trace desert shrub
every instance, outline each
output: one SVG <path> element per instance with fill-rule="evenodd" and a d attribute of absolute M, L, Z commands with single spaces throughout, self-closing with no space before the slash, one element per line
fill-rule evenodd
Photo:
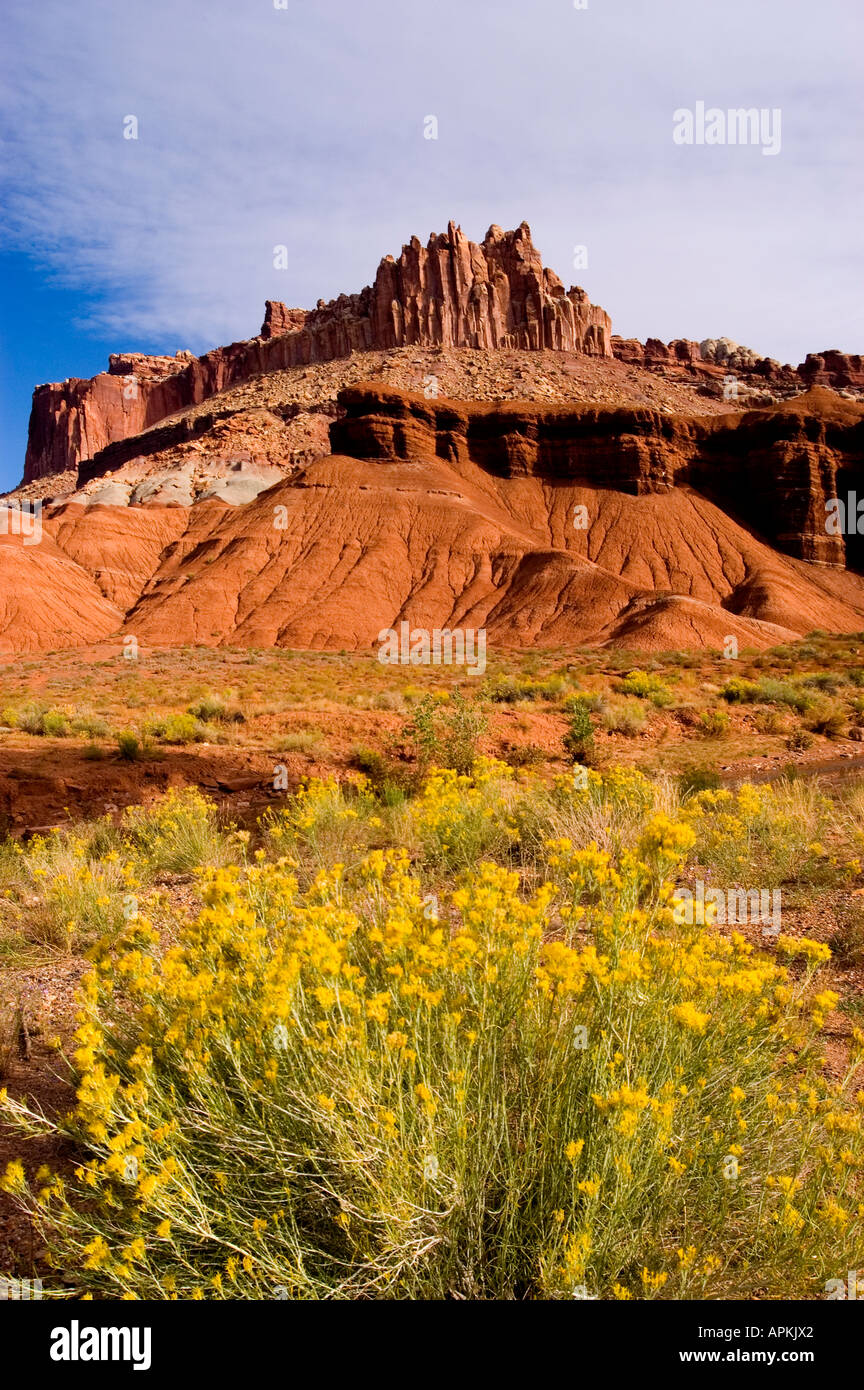
<path fill-rule="evenodd" d="M 815 741 L 814 735 L 804 729 L 795 729 L 786 740 L 786 747 L 791 751 L 804 751 L 812 747 Z"/>
<path fill-rule="evenodd" d="M 320 748 L 324 737 L 320 729 L 307 729 L 291 732 L 281 736 L 275 741 L 275 749 L 279 752 L 300 752 L 311 753 Z"/>
<path fill-rule="evenodd" d="M 372 789 L 385 805 L 399 805 L 414 785 L 414 776 L 404 764 L 382 752 L 358 745 L 351 750 L 352 765 L 365 775 Z"/>
<path fill-rule="evenodd" d="M 112 938 L 123 928 L 128 913 L 134 909 L 138 881 L 134 866 L 118 853 L 118 837 L 108 821 L 97 821 L 74 831 L 59 829 L 33 838 L 26 847 L 10 840 L 0 863 L 0 882 L 15 913 L 16 925 L 29 940 L 53 947 L 82 950 L 103 936 Z"/>
<path fill-rule="evenodd" d="M 485 855 L 505 856 L 518 837 L 516 823 L 511 814 L 516 795 L 513 770 L 506 764 L 491 758 L 476 759 L 471 774 L 459 774 L 452 769 L 433 770 L 410 808 L 410 824 L 426 863 L 453 871 L 469 867 Z"/>
<path fill-rule="evenodd" d="M 672 694 L 658 675 L 637 668 L 633 670 L 622 680 L 617 683 L 617 687 L 621 693 L 649 700 L 657 707 L 664 707 L 671 703 Z"/>
<path fill-rule="evenodd" d="M 545 872 L 546 846 L 550 840 L 568 839 L 578 845 L 594 844 L 617 855 L 634 849 L 649 819 L 656 813 L 671 815 L 677 811 L 678 795 L 674 782 L 668 777 L 651 779 L 637 769 L 614 768 L 600 771 L 577 765 L 569 773 L 556 778 L 550 792 L 543 794 L 535 788 L 513 805 L 513 819 L 518 829 L 516 850 L 523 874 L 536 876 Z"/>
<path fill-rule="evenodd" d="M 516 768 L 525 768 L 545 763 L 547 756 L 546 752 L 541 746 L 534 744 L 509 744 L 502 756 L 509 766 Z"/>
<path fill-rule="evenodd" d="M 623 702 L 610 702 L 604 706 L 600 719 L 601 725 L 607 732 L 618 732 L 631 737 L 635 736 L 645 729 L 647 715 L 644 708 L 636 699 Z"/>
<path fill-rule="evenodd" d="M 199 917 L 176 913 L 168 952 L 143 920 L 130 925 L 119 943 L 97 952 L 82 989 L 75 1114 L 54 1120 L 6 1096 L 5 1116 L 26 1130 L 57 1135 L 77 1149 L 78 1163 L 66 1178 L 42 1171 L 31 1188 L 18 1161 L 8 1165 L 2 1187 L 34 1222 L 71 1297 L 159 1299 L 378 1298 L 414 1299 L 637 1298 L 701 1299 L 818 1297 L 827 1278 L 855 1265 L 862 1238 L 862 1124 L 851 1081 L 864 1038 L 859 1033 L 850 1070 L 835 1083 L 824 1072 L 817 1034 L 836 999 L 816 973 L 828 952 L 814 941 L 779 939 L 780 953 L 799 953 L 803 970 L 755 950 L 742 938 L 678 925 L 667 904 L 694 831 L 680 822 L 655 816 L 632 853 L 619 859 L 563 841 L 550 847 L 550 882 L 526 897 L 516 873 L 491 862 L 474 863 L 454 890 L 431 895 L 400 849 L 372 853 L 349 874 L 337 865 L 302 893 L 285 863 L 210 873 Z"/>
<path fill-rule="evenodd" d="M 593 755 L 594 743 L 594 735 L 588 703 L 583 697 L 576 697 L 568 704 L 568 726 L 562 741 L 566 752 L 577 762 L 588 762 Z"/>
<path fill-rule="evenodd" d="M 209 723 L 245 723 L 245 717 L 239 708 L 228 704 L 222 696 L 210 693 L 191 703 L 187 708 L 187 714 L 204 724 Z"/>
<path fill-rule="evenodd" d="M 528 698 L 524 693 L 525 686 L 528 682 L 513 675 L 503 675 L 493 681 L 487 682 L 485 693 L 488 699 L 495 703 L 515 703 L 521 699 Z"/>
<path fill-rule="evenodd" d="M 721 737 L 728 732 L 730 724 L 729 713 L 719 708 L 712 708 L 701 713 L 697 727 L 698 731 L 703 737 L 710 738 Z"/>
<path fill-rule="evenodd" d="M 813 733 L 819 734 L 832 739 L 842 737 L 848 724 L 843 708 L 838 705 L 825 701 L 819 703 L 804 722 L 806 729 Z"/>
<path fill-rule="evenodd" d="M 528 676 L 504 675 L 487 684 L 486 691 L 487 698 L 496 703 L 515 703 L 519 701 L 541 701 L 560 702 L 573 690 L 573 683 L 560 673 L 556 673 L 543 678 L 535 678 Z"/>
<path fill-rule="evenodd" d="M 18 709 L 8 708 L 3 711 L 3 722 L 26 733 L 37 736 L 66 737 L 70 732 L 70 717 L 62 711 L 49 708 L 41 704 L 31 702 Z"/>
<path fill-rule="evenodd" d="M 70 732 L 70 719 L 63 711 L 49 710 L 42 715 L 42 722 L 41 732 L 44 736 L 53 737 L 67 737 Z"/>
<path fill-rule="evenodd" d="M 786 705 L 798 712 L 802 713 L 809 709 L 814 702 L 814 696 L 804 689 L 789 682 L 768 678 L 762 678 L 758 683 L 758 700 L 764 703 Z"/>
<path fill-rule="evenodd" d="M 30 704 L 15 712 L 14 717 L 14 726 L 23 732 L 35 735 L 41 735 L 44 731 L 44 709 L 36 705 Z"/>
<path fill-rule="evenodd" d="M 405 732 L 416 748 L 419 768 L 424 771 L 433 765 L 452 769 L 461 774 L 468 774 L 478 754 L 479 741 L 488 726 L 486 716 L 478 698 L 466 699 L 459 690 L 455 690 L 448 700 L 442 702 L 427 694 L 416 707 Z"/>
<path fill-rule="evenodd" d="M 108 737 L 110 731 L 107 721 L 102 717 L 87 713 L 82 713 L 72 718 L 72 730 L 76 733 L 84 735 L 92 740 Z"/>
<path fill-rule="evenodd" d="M 120 758 L 125 761 L 137 761 L 144 755 L 145 749 L 140 737 L 133 730 L 121 730 L 116 735 L 116 741 Z"/>
<path fill-rule="evenodd" d="M 144 729 L 148 735 L 156 738 L 162 742 L 175 745 L 186 745 L 193 742 L 205 742 L 210 736 L 210 732 L 205 725 L 190 712 L 170 714 L 163 719 L 148 721 Z"/>
<path fill-rule="evenodd" d="M 313 779 L 302 786 L 284 809 L 267 811 L 261 822 L 266 846 L 270 852 L 279 856 L 290 856 L 311 880 L 317 872 L 338 862 L 350 864 L 370 846 L 370 821 L 377 818 L 378 806 L 368 778 L 361 776 L 342 784 L 332 777 L 324 780 Z"/>
<path fill-rule="evenodd" d="M 740 677 L 734 677 L 726 683 L 721 692 L 721 697 L 730 703 L 752 703 L 757 700 L 759 687 L 757 683 Z"/>
<path fill-rule="evenodd" d="M 687 669 L 695 667 L 700 664 L 700 659 L 698 654 L 694 652 L 680 651 L 671 651 L 663 654 L 664 661 L 671 667 L 678 667 Z"/>
<path fill-rule="evenodd" d="M 830 803 L 811 781 L 782 779 L 773 784 L 758 786 L 745 783 L 735 791 L 724 789 L 700 792 L 685 802 L 684 816 L 697 832 L 695 854 L 700 864 L 717 869 L 725 887 L 743 883 L 769 890 L 793 878 L 806 879 L 822 856 L 821 838 L 829 821 Z"/>
<path fill-rule="evenodd" d="M 784 718 L 776 709 L 771 708 L 755 711 L 753 715 L 754 725 L 758 732 L 765 734 L 777 734 L 785 731 L 786 725 Z"/>
<path fill-rule="evenodd" d="M 726 684 L 720 694 L 728 703 L 758 703 L 787 705 L 801 713 L 810 708 L 814 702 L 814 695 L 789 682 L 765 677 L 755 682 L 738 677 L 734 677 Z"/>
<path fill-rule="evenodd" d="M 393 690 L 383 690 L 375 693 L 370 700 L 370 707 L 375 710 L 388 711 L 400 711 L 404 709 L 405 700 L 401 692 Z"/>
<path fill-rule="evenodd" d="M 123 833 L 135 850 L 137 863 L 145 874 L 151 877 L 162 874 L 187 874 L 200 867 L 221 865 L 227 862 L 230 854 L 230 839 L 220 828 L 216 806 L 195 787 L 171 790 L 147 805 L 130 807 L 123 812 L 122 823 Z"/>
<path fill-rule="evenodd" d="M 804 676 L 800 683 L 805 688 L 817 690 L 829 695 L 836 694 L 842 683 L 843 677 L 832 672 L 818 672 Z"/>

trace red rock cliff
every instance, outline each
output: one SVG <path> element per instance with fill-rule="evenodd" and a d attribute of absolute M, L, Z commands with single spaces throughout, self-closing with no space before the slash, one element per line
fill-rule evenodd
<path fill-rule="evenodd" d="M 260 337 L 214 350 L 199 358 L 148 358 L 140 355 L 112 358 L 110 370 L 89 380 L 76 379 L 35 388 L 24 477 L 25 482 L 74 468 L 107 445 L 137 433 L 169 415 L 252 375 L 349 355 L 353 351 L 383 350 L 407 345 L 566 350 L 611 357 L 611 319 L 576 286 L 567 291 L 555 273 L 544 267 L 526 222 L 508 233 L 493 225 L 481 244 L 471 242 L 452 221 L 446 233 L 432 236 L 425 247 L 415 236 L 396 259 L 389 255 L 381 262 L 373 285 L 305 312 L 268 300 Z"/>

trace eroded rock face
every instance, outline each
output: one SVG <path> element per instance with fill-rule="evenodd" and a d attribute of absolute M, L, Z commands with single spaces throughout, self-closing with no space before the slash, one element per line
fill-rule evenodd
<path fill-rule="evenodd" d="M 707 339 L 699 343 L 688 340 L 674 340 L 668 344 L 651 337 L 643 343 L 636 339 L 625 339 L 613 334 L 610 347 L 615 358 L 630 365 L 655 369 L 687 367 L 697 374 L 709 378 L 732 374 L 742 379 L 742 383 L 801 391 L 815 385 L 858 391 L 864 389 L 864 358 L 829 349 L 817 354 L 808 354 L 805 362 L 796 367 L 781 364 L 727 338 Z"/>
<path fill-rule="evenodd" d="M 669 417 L 648 407 L 608 408 L 584 405 L 548 405 L 532 402 L 493 405 L 425 398 L 368 384 L 342 391 L 338 400 L 345 414 L 330 427 L 332 452 L 359 458 L 402 459 L 445 459 L 461 464 L 469 463 L 500 477 L 536 476 L 550 479 L 591 481 L 633 495 L 669 490 L 688 461 L 690 438 L 699 425 L 694 419 Z"/>
<path fill-rule="evenodd" d="M 387 255 L 380 263 L 374 284 L 357 295 L 344 296 L 305 315 L 302 326 L 290 317 L 300 312 L 270 303 L 261 336 L 300 332 L 305 336 L 290 345 L 298 363 L 315 361 L 357 350 L 389 349 L 408 345 L 538 350 L 548 348 L 611 356 L 611 320 L 603 310 L 591 304 L 584 290 L 573 286 L 567 292 L 555 272 L 544 267 L 526 222 L 508 233 L 493 224 L 481 244 L 470 241 L 452 221 L 444 234 L 431 236 L 426 247 L 414 236 L 397 259 Z"/>
<path fill-rule="evenodd" d="M 404 619 L 425 628 L 486 627 L 491 645 L 532 647 L 598 643 L 661 650 L 705 646 L 720 649 L 731 633 L 745 646 L 766 647 L 818 628 L 858 632 L 864 625 L 864 539 L 825 531 L 827 496 L 863 495 L 864 406 L 819 387 L 772 408 L 685 417 L 648 406 L 453 401 L 371 384 L 342 392 L 343 415 L 331 425 L 331 454 L 285 474 L 250 467 L 281 432 L 259 412 L 213 424 L 207 454 L 197 452 L 202 439 L 189 438 L 85 484 L 84 494 L 45 509 L 42 544 L 30 545 L 18 533 L 0 537 L 0 652 L 51 650 L 126 632 L 153 646 L 193 643 L 306 648 L 373 649 L 380 632 Z"/>
<path fill-rule="evenodd" d="M 799 367 L 799 373 L 808 385 L 825 385 L 837 388 L 864 388 L 864 359 L 859 355 L 845 354 L 836 350 L 826 350 L 819 354 L 808 354 L 804 364 Z"/>
<path fill-rule="evenodd" d="M 860 557 L 846 552 L 858 539 L 826 532 L 827 501 L 864 484 L 864 408 L 817 387 L 776 408 L 700 417 L 673 416 L 645 407 L 548 406 L 533 402 L 488 405 L 429 399 L 368 383 L 339 393 L 344 415 L 330 427 L 332 452 L 365 459 L 445 459 L 461 465 L 469 463 L 504 479 L 526 476 L 561 482 L 578 481 L 639 497 L 691 485 L 792 557 L 837 567 L 860 566 Z"/>
<path fill-rule="evenodd" d="M 37 387 L 34 391 L 24 472 L 24 483 L 77 468 L 81 460 L 88 459 L 113 442 L 137 434 L 178 407 L 184 391 L 178 384 L 194 359 L 189 352 L 179 352 L 175 357 L 138 354 L 111 354 L 108 371 L 89 379 L 70 378 L 65 381 Z"/>
<path fill-rule="evenodd" d="M 612 352 L 615 358 L 633 365 L 643 366 L 662 365 L 694 365 L 702 361 L 699 343 L 688 340 L 674 340 L 667 345 L 655 338 L 648 338 L 644 344 L 636 339 L 623 339 L 613 334 L 611 341 Z"/>
<path fill-rule="evenodd" d="M 572 286 L 567 292 L 557 275 L 543 265 L 526 222 L 508 233 L 493 225 L 480 245 L 470 241 L 452 221 L 446 233 L 432 236 L 425 247 L 415 236 L 397 258 L 383 258 L 373 285 L 307 312 L 268 300 L 260 337 L 213 350 L 197 359 L 184 352 L 173 359 L 132 354 L 112 356 L 109 373 L 35 388 L 24 474 L 25 482 L 72 469 L 113 443 L 137 434 L 171 415 L 253 375 L 324 361 L 358 352 L 411 345 L 564 350 L 611 357 L 611 321 L 603 310 L 591 304 L 584 290 Z"/>
<path fill-rule="evenodd" d="M 287 332 L 296 332 L 304 327 L 307 316 L 307 310 L 292 308 L 287 308 L 282 302 L 267 300 L 265 304 L 265 316 L 259 337 L 267 339 L 279 336 Z"/>

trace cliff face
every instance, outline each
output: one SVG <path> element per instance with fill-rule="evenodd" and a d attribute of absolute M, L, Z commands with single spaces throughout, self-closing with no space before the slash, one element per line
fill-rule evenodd
<path fill-rule="evenodd" d="M 24 483 L 77 468 L 81 460 L 91 458 L 107 445 L 140 432 L 165 415 L 182 396 L 179 379 L 186 369 L 186 354 L 177 357 L 111 356 L 108 371 L 90 379 L 70 379 L 62 383 L 40 386 L 34 391 L 24 472 Z"/>
<path fill-rule="evenodd" d="M 399 253 L 382 259 L 372 286 L 306 310 L 267 300 L 263 324 L 258 337 L 215 349 L 197 358 L 183 351 L 174 357 L 111 356 L 107 373 L 35 388 L 24 474 L 25 483 L 77 469 L 105 449 L 254 376 L 346 358 L 352 354 L 410 347 L 572 353 L 619 362 L 688 383 L 703 394 L 720 398 L 729 374 L 764 400 L 818 386 L 864 392 L 864 360 L 835 350 L 809 355 L 800 367 L 784 366 L 728 339 L 648 341 L 612 337 L 610 317 L 577 286 L 567 290 L 554 272 L 544 266 L 526 223 L 507 233 L 493 224 L 480 244 L 470 241 L 452 221 L 444 234 L 432 235 L 424 246 L 416 236 Z"/>
<path fill-rule="evenodd" d="M 153 432 L 162 460 L 142 456 L 109 471 L 107 488 L 45 508 L 43 545 L 30 546 L 15 532 L 0 539 L 0 651 L 50 650 L 124 631 L 154 646 L 188 643 L 369 650 L 384 629 L 405 619 L 423 627 L 487 627 L 491 644 L 538 648 L 604 644 L 659 650 L 723 646 L 731 633 L 745 646 L 767 647 L 817 628 L 860 632 L 864 623 L 864 537 L 828 534 L 825 500 L 864 492 L 864 406 L 818 386 L 777 407 L 692 416 L 653 407 L 524 401 L 477 403 L 399 391 L 376 382 L 344 389 L 330 431 L 331 450 L 283 474 L 280 453 L 294 450 L 287 433 L 298 424 L 258 409 L 202 420 L 209 446 L 198 453 L 197 425 L 166 421 Z M 147 470 L 174 466 L 173 485 Z M 244 455 L 251 461 L 246 473 L 233 471 Z M 171 373 L 155 389 L 168 389 L 179 374 Z"/>
<path fill-rule="evenodd" d="M 380 263 L 374 284 L 357 295 L 343 296 L 306 314 L 269 301 L 261 336 L 300 335 L 285 347 L 292 353 L 290 365 L 325 360 L 352 352 L 416 345 L 488 349 L 565 350 L 611 357 L 611 322 L 604 310 L 592 305 L 584 291 L 575 286 L 566 292 L 558 276 L 543 265 L 526 222 L 510 233 L 492 225 L 482 244 L 471 242 L 452 221 L 445 234 L 431 236 L 425 248 L 416 236 L 403 248 L 398 260 L 388 255 Z"/>
<path fill-rule="evenodd" d="M 147 358 L 140 355 L 112 358 L 108 373 L 39 387 L 34 391 L 24 482 L 76 468 L 100 450 L 253 375 L 347 356 L 352 352 L 410 346 L 553 349 L 611 357 L 611 320 L 576 286 L 567 291 L 555 273 L 544 267 L 526 222 L 510 233 L 492 226 L 481 244 L 470 241 L 452 221 L 444 234 L 431 236 L 425 248 L 415 236 L 396 259 L 388 255 L 380 264 L 373 285 L 307 312 L 268 300 L 260 337 L 213 350 L 199 358 Z"/>
<path fill-rule="evenodd" d="M 534 402 L 493 405 L 437 400 L 384 389 L 372 382 L 340 393 L 344 416 L 330 427 L 332 452 L 367 459 L 444 459 L 463 466 L 471 463 L 501 478 L 537 477 L 554 482 L 579 482 L 637 496 L 693 487 L 790 556 L 840 568 L 860 564 L 856 538 L 826 533 L 826 501 L 852 490 L 864 491 L 864 408 L 817 387 L 774 409 L 700 417 L 675 417 L 647 408 L 544 406 Z"/>

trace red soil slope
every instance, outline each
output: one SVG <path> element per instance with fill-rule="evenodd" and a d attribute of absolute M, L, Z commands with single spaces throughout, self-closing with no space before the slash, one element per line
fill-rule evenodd
<path fill-rule="evenodd" d="M 86 506 L 77 501 L 47 509 L 41 546 L 25 546 L 20 537 L 6 536 L 0 557 L 8 575 L 0 618 L 3 651 L 29 651 L 97 641 L 113 631 L 133 634 L 148 645 L 213 644 L 333 649 L 374 647 L 380 631 L 406 620 L 415 627 L 485 627 L 490 645 L 527 646 L 610 643 L 641 648 L 721 647 L 730 634 L 744 646 L 765 647 L 814 628 L 856 632 L 864 627 L 864 579 L 846 568 L 845 540 L 824 534 L 824 498 L 858 476 L 864 408 L 817 389 L 790 407 L 706 417 L 668 415 L 648 408 L 562 407 L 513 402 L 504 407 L 411 396 L 376 386 L 346 390 L 331 439 L 352 451 L 317 459 L 241 506 L 209 496 L 189 506 Z"/>

